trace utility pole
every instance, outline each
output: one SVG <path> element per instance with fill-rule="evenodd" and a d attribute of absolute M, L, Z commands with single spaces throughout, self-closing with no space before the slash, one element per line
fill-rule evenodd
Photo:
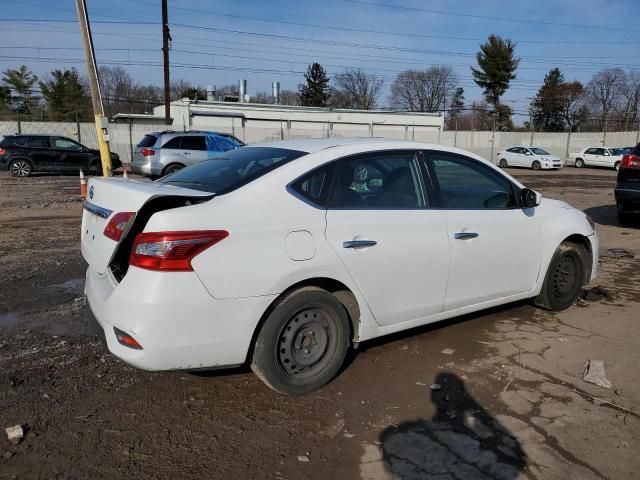
<path fill-rule="evenodd" d="M 103 176 L 107 177 L 111 176 L 111 159 L 109 147 L 108 120 L 104 115 L 104 111 L 102 103 L 101 93 L 98 80 L 98 76 L 93 45 L 85 0 L 76 0 L 76 4 L 83 41 L 88 72 L 88 78 L 91 94 L 97 135 L 103 172 Z"/>
<path fill-rule="evenodd" d="M 164 92 L 165 114 L 165 125 L 171 125 L 170 108 L 170 86 L 169 63 L 169 43 L 171 39 L 168 22 L 168 13 L 167 0 L 162 0 L 162 23 L 163 45 L 162 49 L 163 51 L 164 77 Z"/>

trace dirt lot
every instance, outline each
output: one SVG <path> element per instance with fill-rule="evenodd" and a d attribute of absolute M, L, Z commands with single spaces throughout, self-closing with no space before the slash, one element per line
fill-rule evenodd
<path fill-rule="evenodd" d="M 79 251 L 80 204 L 76 177 L 36 177 L 18 181 L 0 173 L 0 427 L 23 424 L 27 437 L 15 446 L 0 431 L 0 478 L 272 478 L 437 479 L 530 478 L 546 479 L 637 478 L 640 467 L 640 383 L 638 377 L 640 342 L 640 267 L 636 258 L 603 256 L 596 283 L 611 295 L 591 295 L 563 313 L 553 314 L 520 303 L 364 344 L 337 379 L 318 393 L 287 399 L 268 390 L 247 369 L 205 374 L 180 372 L 150 373 L 132 369 L 108 354 L 88 331 L 83 315 L 83 276 L 85 265 Z M 550 197 L 563 199 L 588 212 L 598 223 L 603 249 L 624 248 L 640 255 L 640 229 L 619 227 L 612 194 L 614 171 L 567 169 L 559 172 L 512 171 L 521 181 Z M 582 381 L 584 362 L 590 359 L 604 359 L 611 390 Z M 430 390 L 435 382 L 443 388 Z"/>

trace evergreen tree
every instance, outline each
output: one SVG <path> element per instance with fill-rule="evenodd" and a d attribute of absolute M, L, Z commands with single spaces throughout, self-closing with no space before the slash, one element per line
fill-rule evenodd
<path fill-rule="evenodd" d="M 450 103 L 449 110 L 449 128 L 455 127 L 455 122 L 462 114 L 465 106 L 464 101 L 465 100 L 463 87 L 457 87 L 454 93 Z"/>
<path fill-rule="evenodd" d="M 9 106 L 14 110 L 24 114 L 30 115 L 34 106 L 36 105 L 37 101 L 33 91 L 33 87 L 37 80 L 37 76 L 30 71 L 24 64 L 18 69 L 8 69 L 4 72 L 2 81 L 3 85 L 11 90 L 11 94 L 8 99 Z"/>
<path fill-rule="evenodd" d="M 545 75 L 544 83 L 540 88 L 533 102 L 532 109 L 532 116 L 534 124 L 537 128 L 541 128 L 547 131 L 562 131 L 564 127 L 563 116 L 563 86 L 565 82 L 564 76 L 558 68 L 554 68 Z"/>
<path fill-rule="evenodd" d="M 83 118 L 89 118 L 89 113 L 92 109 L 89 96 L 74 67 L 70 70 L 53 70 L 49 79 L 40 83 L 42 94 L 47 104 L 49 119 L 55 121 L 72 121 L 76 119 L 76 112 Z"/>
<path fill-rule="evenodd" d="M 471 68 L 475 83 L 482 88 L 487 102 L 492 105 L 500 118 L 504 118 L 505 108 L 497 109 L 500 102 L 500 98 L 506 91 L 509 88 L 510 82 L 516 78 L 515 71 L 517 68 L 520 60 L 514 56 L 516 44 L 512 41 L 508 39 L 504 40 L 500 36 L 494 35 L 490 35 L 487 42 L 480 45 L 480 50 L 476 56 L 479 68 Z"/>
<path fill-rule="evenodd" d="M 323 67 L 318 63 L 314 63 L 308 67 L 307 73 L 305 73 L 305 83 L 299 85 L 300 100 L 301 106 L 326 106 L 330 95 L 329 80 Z"/>

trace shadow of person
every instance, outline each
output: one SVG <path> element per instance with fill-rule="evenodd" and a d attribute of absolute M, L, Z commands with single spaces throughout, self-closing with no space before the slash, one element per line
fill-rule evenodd
<path fill-rule="evenodd" d="M 477 403 L 466 390 L 464 383 L 458 376 L 450 373 L 439 373 L 434 382 L 441 387 L 431 391 L 431 399 L 437 409 L 431 420 L 421 420 L 403 423 L 396 427 L 388 427 L 379 435 L 385 467 L 396 479 L 483 480 L 487 479 L 510 480 L 517 478 L 526 465 L 526 456 L 517 439 L 502 425 Z"/>

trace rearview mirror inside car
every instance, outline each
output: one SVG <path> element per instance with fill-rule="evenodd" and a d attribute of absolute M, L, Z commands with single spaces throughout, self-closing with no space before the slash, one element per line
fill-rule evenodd
<path fill-rule="evenodd" d="M 542 197 L 542 193 L 527 188 L 521 190 L 520 196 L 522 205 L 525 208 L 532 208 L 537 206 L 541 203 Z"/>

